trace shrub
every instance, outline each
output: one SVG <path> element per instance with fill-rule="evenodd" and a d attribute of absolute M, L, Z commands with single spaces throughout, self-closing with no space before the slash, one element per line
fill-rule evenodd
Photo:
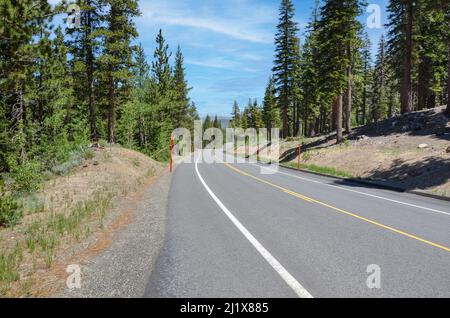
<path fill-rule="evenodd" d="M 10 193 L 8 193 L 4 187 L 0 185 L 0 225 L 8 226 L 8 227 L 16 225 L 21 219 L 23 215 L 21 206 Z"/>
<path fill-rule="evenodd" d="M 84 159 L 89 160 L 93 159 L 95 157 L 95 153 L 93 149 L 89 148 L 86 148 L 83 152 Z"/>
<path fill-rule="evenodd" d="M 71 151 L 69 155 L 69 159 L 67 161 L 52 168 L 52 172 L 57 175 L 64 175 L 71 171 L 74 168 L 80 165 L 83 161 L 84 155 L 84 151 Z"/>
<path fill-rule="evenodd" d="M 101 138 L 98 142 L 98 145 L 103 148 L 106 148 L 108 146 L 108 142 L 106 140 L 102 139 Z"/>
<path fill-rule="evenodd" d="M 41 166 L 39 162 L 34 160 L 28 160 L 21 164 L 18 164 L 15 160 L 11 160 L 10 163 L 11 173 L 10 171 L 10 176 L 14 181 L 12 186 L 14 192 L 21 193 L 29 193 L 34 191 L 38 189 L 41 182 L 42 181 Z"/>

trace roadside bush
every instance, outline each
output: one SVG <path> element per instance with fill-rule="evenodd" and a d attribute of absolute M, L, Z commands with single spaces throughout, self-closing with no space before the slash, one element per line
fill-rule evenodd
<path fill-rule="evenodd" d="M 3 186 L 0 186 L 0 226 L 6 226 L 8 227 L 16 225 L 21 219 L 23 215 L 21 206 L 13 196 L 9 193 L 6 190 Z"/>
<path fill-rule="evenodd" d="M 95 153 L 93 149 L 89 148 L 86 148 L 83 153 L 84 159 L 89 160 L 93 159 L 95 157 Z"/>
<path fill-rule="evenodd" d="M 12 185 L 13 191 L 19 193 L 29 193 L 34 191 L 38 189 L 40 184 L 42 180 L 41 169 L 41 165 L 38 161 L 32 160 L 28 160 L 21 164 L 19 164 L 14 160 L 10 160 L 10 166 L 11 170 L 10 172 L 10 176 L 14 181 Z"/>
<path fill-rule="evenodd" d="M 71 171 L 74 168 L 80 165 L 83 161 L 84 155 L 84 151 L 82 150 L 80 151 L 71 151 L 69 154 L 68 160 L 60 164 L 53 167 L 52 168 L 52 172 L 57 175 L 64 175 Z"/>

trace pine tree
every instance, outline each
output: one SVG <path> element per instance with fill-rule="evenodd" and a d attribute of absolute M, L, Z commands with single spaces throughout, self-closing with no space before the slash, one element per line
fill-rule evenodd
<path fill-rule="evenodd" d="M 149 66 L 146 60 L 144 49 L 140 43 L 136 48 L 134 54 L 134 61 L 132 69 L 133 77 L 132 79 L 133 87 L 131 94 L 131 99 L 125 104 L 120 118 L 118 124 L 118 129 L 119 141 L 123 144 L 131 148 L 137 145 L 139 149 L 144 150 L 146 146 L 148 138 L 147 134 L 148 130 L 147 124 L 151 119 L 148 113 L 151 108 L 147 103 L 149 98 L 147 98 L 150 79 L 149 78 Z"/>
<path fill-rule="evenodd" d="M 371 71 L 372 57 L 371 52 L 372 44 L 367 34 L 365 34 L 363 44 L 362 50 L 361 54 L 363 62 L 363 70 L 362 86 L 363 84 L 362 101 L 361 122 L 364 126 L 366 124 L 367 116 L 367 102 L 368 96 L 369 74 Z"/>
<path fill-rule="evenodd" d="M 184 58 L 180 46 L 178 46 L 177 51 L 175 57 L 175 64 L 173 78 L 174 84 L 174 88 L 176 95 L 176 100 L 173 106 L 175 109 L 173 110 L 174 114 L 174 121 L 175 127 L 183 127 L 187 125 L 191 119 L 188 115 L 188 110 L 190 106 L 190 102 L 188 94 L 191 88 L 189 88 L 185 77 Z"/>
<path fill-rule="evenodd" d="M 250 128 L 249 123 L 249 108 L 247 107 L 245 107 L 242 113 L 241 120 L 241 128 L 245 130 L 249 128 Z"/>
<path fill-rule="evenodd" d="M 351 85 L 351 68 L 353 63 L 351 54 L 349 54 L 357 40 L 357 31 L 360 24 L 355 20 L 359 14 L 361 5 L 359 1 L 347 0 L 349 1 L 328 0 L 321 8 L 321 19 L 319 23 L 319 34 L 318 38 L 322 59 L 321 80 L 324 85 L 322 89 L 329 88 L 333 102 L 333 121 L 336 129 L 337 143 L 343 142 L 342 124 L 343 100 L 343 93 L 346 88 L 348 92 Z M 350 119 L 349 112 L 349 105 L 347 105 L 347 123 Z"/>
<path fill-rule="evenodd" d="M 212 122 L 209 114 L 207 114 L 204 120 L 203 125 L 203 131 L 207 131 L 206 130 L 213 127 L 213 123 Z"/>
<path fill-rule="evenodd" d="M 109 143 L 116 143 L 116 122 L 118 110 L 120 105 L 130 97 L 130 83 L 132 76 L 131 70 L 132 58 L 132 52 L 131 41 L 138 35 L 132 19 L 139 15 L 137 1 L 133 0 L 108 0 L 109 10 L 105 18 L 107 25 L 102 32 L 105 44 L 102 56 L 99 58 L 101 77 L 104 87 L 107 112 L 107 133 Z"/>
<path fill-rule="evenodd" d="M 280 8 L 279 19 L 275 41 L 276 50 L 273 71 L 274 82 L 277 90 L 279 105 L 281 109 L 282 119 L 282 133 L 283 137 L 288 137 L 291 133 L 289 125 L 289 110 L 290 106 L 293 101 L 293 91 L 295 71 L 295 66 L 297 62 L 298 54 L 295 53 L 298 49 L 298 40 L 296 35 L 298 31 L 298 24 L 294 21 L 295 11 L 294 6 L 291 0 L 282 0 Z"/>
<path fill-rule="evenodd" d="M 445 10 L 435 10 L 432 3 L 424 2 L 419 2 L 420 7 L 416 10 L 418 13 L 417 22 L 420 32 L 416 37 L 418 58 L 417 91 L 418 109 L 433 108 L 436 106 L 437 100 L 443 88 L 446 76 L 446 59 L 447 47 L 446 34 L 448 26 L 448 22 L 446 26 Z"/>
<path fill-rule="evenodd" d="M 154 53 L 154 62 L 152 62 L 152 72 L 158 86 L 160 94 L 162 94 L 168 90 L 170 86 L 171 76 L 172 71 L 169 62 L 171 55 L 169 51 L 169 47 L 164 38 L 161 30 L 160 29 L 156 39 L 157 47 Z"/>
<path fill-rule="evenodd" d="M 5 0 L 0 3 L 0 17 L 2 21 L 0 28 L 0 92 L 1 110 L 0 119 L 2 131 L 0 135 L 0 171 L 7 171 L 11 169 L 11 164 L 17 163 L 24 164 L 28 158 L 27 152 L 34 143 L 31 126 L 35 109 L 31 108 L 30 101 L 25 98 L 37 94 L 33 92 L 34 78 L 33 72 L 36 68 L 35 63 L 41 43 L 33 43 L 33 38 L 38 38 L 43 29 L 42 24 L 48 22 L 46 17 L 49 13 L 50 7 L 46 1 L 37 2 L 29 0 L 19 1 Z"/>
<path fill-rule="evenodd" d="M 231 122 L 231 126 L 232 128 L 236 128 L 241 126 L 241 115 L 239 106 L 236 100 L 234 102 L 231 115 L 232 117 Z"/>
<path fill-rule="evenodd" d="M 81 10 L 81 18 L 80 16 L 81 27 L 67 28 L 66 32 L 70 37 L 69 46 L 73 58 L 71 62 L 73 75 L 76 80 L 74 84 L 77 95 L 78 103 L 83 105 L 87 105 L 89 121 L 91 140 L 97 141 L 99 137 L 97 118 L 98 116 L 98 102 L 96 99 L 96 86 L 97 80 L 96 73 L 98 68 L 97 59 L 101 49 L 100 37 L 102 22 L 104 19 L 104 14 L 100 0 L 78 0 L 77 3 Z"/>
<path fill-rule="evenodd" d="M 319 53 L 318 46 L 319 14 L 319 1 L 316 1 L 315 7 L 313 11 L 313 16 L 307 27 L 308 32 L 306 36 L 305 43 L 302 50 L 300 65 L 300 80 L 299 80 L 302 92 L 301 109 L 300 109 L 303 122 L 303 134 L 306 135 L 312 136 L 321 131 L 321 126 L 323 126 L 323 122 L 324 104 L 321 102 L 322 90 L 319 77 L 321 64 L 321 57 Z"/>
<path fill-rule="evenodd" d="M 266 89 L 263 103 L 262 116 L 263 121 L 268 135 L 267 137 L 270 142 L 272 138 L 271 132 L 272 128 L 279 128 L 280 124 L 280 116 L 279 109 L 277 106 L 276 93 L 274 82 L 272 78 L 270 78 Z"/>
<path fill-rule="evenodd" d="M 375 64 L 374 77 L 374 91 L 373 93 L 374 103 L 372 111 L 372 117 L 376 122 L 381 119 L 385 118 L 387 116 L 388 108 L 387 92 L 386 88 L 387 76 L 386 46 L 386 43 L 383 35 L 382 34 L 379 44 L 378 51 Z"/>
<path fill-rule="evenodd" d="M 292 93 L 292 111 L 293 135 L 297 137 L 300 132 L 300 101 L 301 103 L 303 93 L 301 80 L 302 80 L 301 76 L 302 72 L 301 67 L 301 50 L 300 39 L 296 37 L 296 44 L 294 52 L 293 84 Z"/>
<path fill-rule="evenodd" d="M 388 25 L 389 29 L 388 38 L 388 53 L 391 60 L 391 64 L 396 70 L 396 74 L 401 80 L 400 95 L 401 93 L 401 113 L 404 114 L 412 111 L 412 77 L 411 75 L 413 63 L 413 52 L 414 12 L 415 0 L 391 0 L 388 7 L 390 23 Z"/>
<path fill-rule="evenodd" d="M 357 18 L 361 12 L 361 4 L 360 0 L 349 0 L 342 3 L 345 8 L 345 18 L 347 26 L 345 30 L 346 44 L 346 51 L 348 62 L 346 69 L 347 75 L 347 92 L 345 112 L 345 130 L 348 135 L 351 131 L 351 119 L 352 111 L 353 89 L 353 71 L 355 67 L 355 61 L 359 59 L 359 51 L 362 45 L 362 41 L 359 36 L 362 26 Z"/>
<path fill-rule="evenodd" d="M 249 103 L 247 107 L 248 111 L 248 115 L 247 116 L 248 120 L 247 125 L 249 126 L 246 128 L 254 128 L 258 130 L 264 126 L 261 109 L 260 108 L 256 99 L 254 101 L 250 100 L 249 99 Z"/>
<path fill-rule="evenodd" d="M 215 115 L 214 120 L 212 126 L 213 128 L 222 129 L 221 121 L 219 120 L 217 115 Z"/>

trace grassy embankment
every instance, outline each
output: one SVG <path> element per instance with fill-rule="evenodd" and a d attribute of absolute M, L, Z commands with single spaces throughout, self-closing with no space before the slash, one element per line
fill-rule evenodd
<path fill-rule="evenodd" d="M 136 191 L 151 177 L 160 172 L 163 166 L 143 154 L 117 146 L 85 149 L 58 167 L 41 183 L 36 191 L 16 197 L 15 209 L 16 219 L 9 223 L 5 222 L 0 228 L 0 296 L 22 296 L 35 295 L 41 287 L 36 284 L 39 279 L 39 275 L 50 269 L 57 261 L 61 261 L 69 255 L 72 248 L 92 237 L 96 231 L 101 231 L 110 220 L 110 211 L 128 195 Z M 5 209 L 11 209 L 12 205 L 4 205 Z"/>

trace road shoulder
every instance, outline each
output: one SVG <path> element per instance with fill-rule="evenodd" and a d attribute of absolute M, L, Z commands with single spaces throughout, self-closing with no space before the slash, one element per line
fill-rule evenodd
<path fill-rule="evenodd" d="M 67 287 L 59 297 L 142 297 L 153 267 L 164 241 L 168 193 L 170 188 L 171 179 L 170 174 L 166 173 L 154 183 L 148 187 L 137 206 L 132 213 L 131 220 L 128 225 L 121 228 L 113 234 L 111 245 L 81 265 L 81 288 L 69 290 Z"/>

